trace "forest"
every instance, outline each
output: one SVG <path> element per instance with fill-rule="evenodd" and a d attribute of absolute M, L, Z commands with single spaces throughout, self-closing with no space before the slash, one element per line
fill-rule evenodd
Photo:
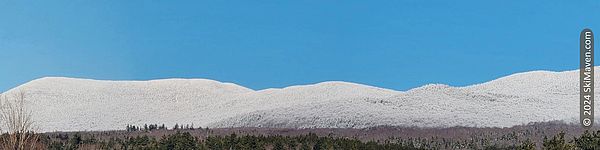
<path fill-rule="evenodd" d="M 394 127 L 384 127 L 376 129 L 347 131 L 338 129 L 333 130 L 313 129 L 302 130 L 298 129 L 260 129 L 236 128 L 224 129 L 194 128 L 190 125 L 176 125 L 171 128 L 155 124 L 140 126 L 128 125 L 125 130 L 117 131 L 69 132 L 58 132 L 37 134 L 37 141 L 33 143 L 40 149 L 65 150 L 84 149 L 145 149 L 149 150 L 196 149 L 200 150 L 209 149 L 238 149 L 293 150 L 354 149 L 358 150 L 415 149 L 545 149 L 554 150 L 577 149 L 600 149 L 600 131 L 581 130 L 582 134 L 574 134 L 577 127 L 565 128 L 570 125 L 561 125 L 553 123 L 542 123 L 522 127 L 527 132 L 515 132 L 521 130 L 515 127 L 511 128 L 514 132 L 486 130 L 480 130 L 473 128 L 456 128 L 446 131 L 451 131 L 450 135 L 457 135 L 466 130 L 475 134 L 466 139 L 459 136 L 455 138 L 442 135 L 428 138 L 404 136 L 395 132 L 398 136 L 381 138 L 374 134 L 384 131 L 401 130 Z M 408 131 L 417 132 L 437 132 L 430 129 L 409 129 L 401 131 L 410 135 Z M 375 137 L 355 136 L 349 137 L 348 134 L 357 135 L 372 135 Z M 536 132 L 549 134 L 538 138 Z M 496 138 L 490 134 L 497 134 L 501 138 Z M 4 134 L 1 138 L 6 138 L 9 134 Z M 560 130 L 555 133 L 550 131 Z M 485 131 L 489 134 L 481 134 Z M 534 131 L 537 127 L 538 131 Z"/>

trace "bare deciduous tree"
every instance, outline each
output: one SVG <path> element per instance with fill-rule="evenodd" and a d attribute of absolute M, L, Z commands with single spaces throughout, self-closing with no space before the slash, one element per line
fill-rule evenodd
<path fill-rule="evenodd" d="M 28 149 L 39 149 L 41 144 L 40 145 L 38 136 L 34 133 L 34 122 L 32 116 L 32 112 L 26 107 L 25 102 L 25 93 L 19 91 L 18 93 L 10 97 L 5 94 L 0 95 L 0 121 L 3 126 L 2 129 L 6 130 L 1 138 L 0 142 L 0 148 L 5 149 L 25 150 Z"/>

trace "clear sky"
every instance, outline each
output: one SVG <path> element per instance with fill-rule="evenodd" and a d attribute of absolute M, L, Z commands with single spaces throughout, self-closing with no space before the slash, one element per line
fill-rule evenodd
<path fill-rule="evenodd" d="M 537 70 L 550 70 L 559 71 L 578 69 L 579 32 L 586 27 L 596 31 L 596 38 L 600 33 L 600 0 L 568 1 L 564 0 L 460 1 L 395 0 L 385 1 L 331 1 L 325 0 L 303 1 L 260 0 L 256 1 L 165 1 L 143 0 L 62 1 L 58 0 L 34 1 L 1 0 L 0 5 L 0 91 L 4 91 L 31 80 L 46 76 L 58 76 L 118 80 L 140 80 L 170 78 L 205 78 L 234 83 L 254 89 L 260 89 L 335 80 L 347 81 L 400 90 L 405 90 L 429 83 L 439 83 L 460 86 L 483 82 L 518 72 Z"/>

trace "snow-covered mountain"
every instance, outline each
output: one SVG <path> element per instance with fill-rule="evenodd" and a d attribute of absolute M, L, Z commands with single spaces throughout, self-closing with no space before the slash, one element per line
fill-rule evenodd
<path fill-rule="evenodd" d="M 279 89 L 267 89 L 257 91 L 234 84 L 204 79 L 170 79 L 143 81 L 109 81 L 55 77 L 47 77 L 34 80 L 5 92 L 6 97 L 21 91 L 25 94 L 27 104 L 33 111 L 33 116 L 40 131 L 113 130 L 122 129 L 128 124 L 163 123 L 170 126 L 176 124 L 192 124 L 204 127 L 277 127 L 308 128 L 316 127 L 337 128 L 360 128 L 376 126 L 410 126 L 433 127 L 464 126 L 491 127 L 506 127 L 534 122 L 561 120 L 572 122 L 577 121 L 579 112 L 578 70 L 561 72 L 535 71 L 515 74 L 480 84 L 463 87 L 454 87 L 438 84 L 431 84 L 405 91 L 397 91 L 353 83 L 335 81 L 306 85 L 293 86 Z"/>

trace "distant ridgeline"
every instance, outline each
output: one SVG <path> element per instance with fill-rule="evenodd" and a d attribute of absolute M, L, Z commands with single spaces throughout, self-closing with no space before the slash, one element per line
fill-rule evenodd
<path fill-rule="evenodd" d="M 452 127 L 456 126 L 475 127 L 508 127 L 530 123 L 557 120 L 573 123 L 578 123 L 578 101 L 579 92 L 577 76 L 578 70 L 561 72 L 535 71 L 514 74 L 484 83 L 462 87 L 434 84 L 426 85 L 406 91 L 398 91 L 353 83 L 335 81 L 306 85 L 293 86 L 277 89 L 254 90 L 231 83 L 225 83 L 204 79 L 172 79 L 141 81 L 110 81 L 55 77 L 48 77 L 34 80 L 13 89 L 4 94 L 9 95 L 19 92 L 25 93 L 28 105 L 34 110 L 33 114 L 36 124 L 42 132 L 55 131 L 86 131 L 119 130 L 128 125 L 142 125 L 149 122 L 158 122 L 170 125 L 181 123 L 213 128 L 234 127 L 295 128 L 366 128 L 381 126 L 424 127 Z"/>

